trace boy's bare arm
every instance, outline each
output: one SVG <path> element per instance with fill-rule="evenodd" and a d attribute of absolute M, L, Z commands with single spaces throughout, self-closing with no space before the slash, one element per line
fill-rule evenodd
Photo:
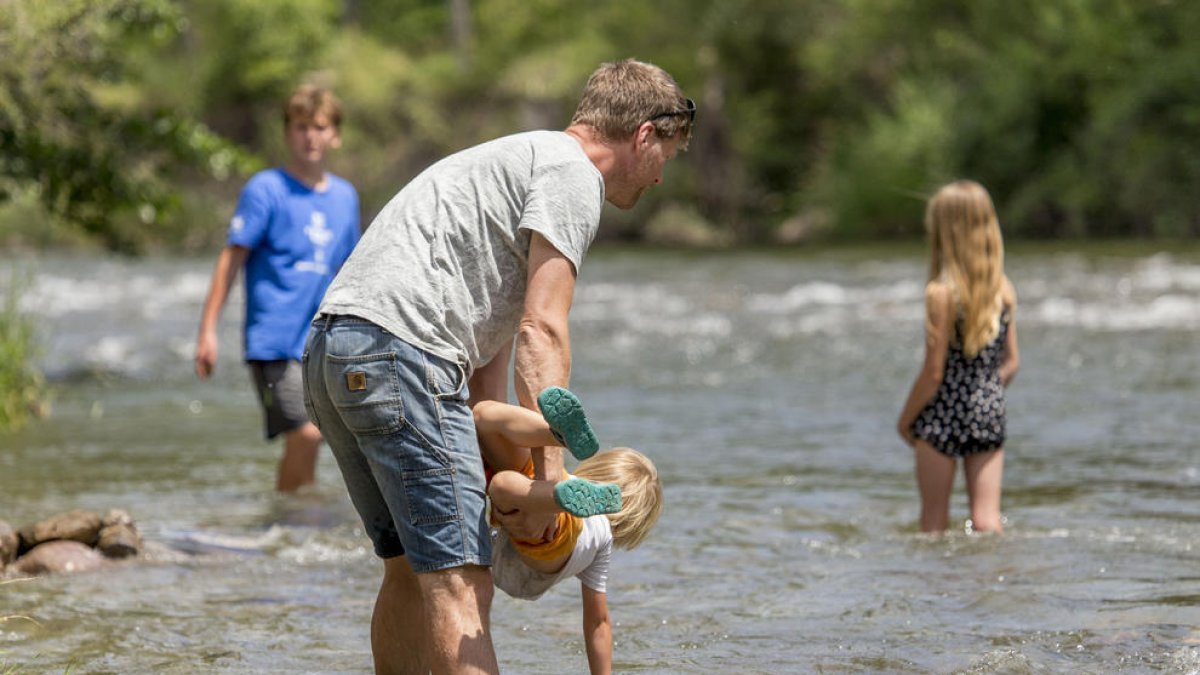
<path fill-rule="evenodd" d="M 581 584 L 583 613 L 583 628 L 590 671 L 592 675 L 607 675 L 611 673 L 612 655 L 612 632 L 605 593 L 596 591 Z"/>
<path fill-rule="evenodd" d="M 209 290 L 204 305 L 197 340 L 195 359 L 195 372 L 202 378 L 207 378 L 215 370 L 218 354 L 217 326 L 220 315 L 236 276 L 244 265 L 249 253 L 247 248 L 234 245 L 227 245 L 222 250 L 215 265 Z"/>

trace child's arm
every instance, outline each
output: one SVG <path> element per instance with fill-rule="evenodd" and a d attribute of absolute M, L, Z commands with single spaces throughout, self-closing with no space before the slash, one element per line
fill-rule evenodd
<path fill-rule="evenodd" d="M 238 272 L 242 269 L 250 251 L 244 247 L 230 244 L 224 247 L 218 257 L 202 312 L 201 322 L 198 333 L 195 357 L 195 371 L 202 378 L 206 378 L 214 371 L 218 356 L 217 325 L 221 312 Z"/>
<path fill-rule="evenodd" d="M 916 377 L 897 423 L 897 431 L 907 444 L 913 445 L 915 438 L 912 427 L 921 411 L 936 394 L 942 383 L 953 320 L 953 298 L 948 286 L 933 282 L 926 286 L 926 352 L 922 368 Z"/>
<path fill-rule="evenodd" d="M 583 626 L 590 671 L 592 675 L 606 675 L 611 672 L 612 654 L 612 634 L 605 593 L 593 590 L 581 584 L 583 612 Z"/>
<path fill-rule="evenodd" d="M 1016 294 L 1015 289 L 1010 282 L 1006 280 L 1005 287 L 1005 300 L 1010 312 L 1009 325 L 1003 352 L 1003 359 L 998 370 L 1001 383 L 1006 387 L 1011 383 L 1019 368 L 1019 359 L 1016 318 Z"/>

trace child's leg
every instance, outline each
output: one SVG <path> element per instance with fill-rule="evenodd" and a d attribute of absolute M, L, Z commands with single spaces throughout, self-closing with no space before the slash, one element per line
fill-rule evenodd
<path fill-rule="evenodd" d="M 964 465 L 973 529 L 977 531 L 993 531 L 999 533 L 1003 530 L 1000 507 L 1003 466 L 1003 448 L 991 452 L 971 454 L 965 458 Z"/>
<path fill-rule="evenodd" d="M 921 502 L 921 510 L 920 525 L 922 532 L 943 532 L 949 527 L 949 502 L 955 475 L 956 460 L 937 451 L 926 441 L 918 439 L 914 445 L 916 465 L 916 476 Z"/>
<path fill-rule="evenodd" d="M 537 401 L 538 406 L 549 426 L 552 434 L 559 444 L 568 449 L 576 459 L 583 460 L 595 454 L 599 448 L 599 443 L 578 398 L 569 390 L 559 387 L 548 387 L 539 394 Z"/>
<path fill-rule="evenodd" d="M 545 513 L 562 511 L 553 498 L 554 484 L 548 481 L 535 481 L 516 470 L 504 470 L 496 473 L 488 488 L 488 495 L 496 509 L 503 513 L 510 513 L 517 510 L 527 513 Z"/>
<path fill-rule="evenodd" d="M 618 512 L 621 508 L 622 502 L 619 486 L 612 484 L 601 484 L 577 478 L 572 478 L 554 483 L 550 481 L 534 480 L 516 471 L 499 471 L 493 478 L 488 490 L 488 494 L 494 506 L 502 513 L 507 514 L 517 510 L 527 513 L 567 512 L 580 517 Z"/>
<path fill-rule="evenodd" d="M 535 412 L 525 408 L 496 401 L 481 401 L 472 408 L 477 432 L 484 459 L 492 469 L 498 471 L 507 470 L 520 471 L 530 459 L 530 448 L 557 444 L 545 420 Z"/>

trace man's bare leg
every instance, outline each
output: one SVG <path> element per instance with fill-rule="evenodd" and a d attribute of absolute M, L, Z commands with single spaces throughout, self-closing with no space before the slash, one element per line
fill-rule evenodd
<path fill-rule="evenodd" d="M 378 675 L 399 675 L 418 674 L 425 675 L 430 672 L 428 646 L 420 585 L 405 555 L 384 560 L 384 577 L 375 606 L 371 627 L 371 640 L 375 671 Z"/>
<path fill-rule="evenodd" d="M 498 674 L 499 670 L 490 633 L 489 617 L 493 591 L 490 569 L 472 565 L 416 575 L 423 597 L 428 637 L 430 668 L 434 674 Z"/>

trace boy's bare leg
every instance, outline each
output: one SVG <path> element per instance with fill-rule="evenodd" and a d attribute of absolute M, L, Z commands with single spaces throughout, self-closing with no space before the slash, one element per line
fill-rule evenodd
<path fill-rule="evenodd" d="M 1001 486 L 1003 470 L 1003 448 L 992 452 L 971 454 L 964 459 L 964 466 L 971 513 L 972 527 L 975 531 L 989 531 L 1000 533 L 1003 529 L 1000 506 L 1001 500 Z"/>
<path fill-rule="evenodd" d="M 315 483 L 315 473 L 319 449 L 322 438 L 319 429 L 312 423 L 308 422 L 284 434 L 284 452 L 278 466 L 276 489 L 281 492 L 293 492 L 302 487 Z"/>

